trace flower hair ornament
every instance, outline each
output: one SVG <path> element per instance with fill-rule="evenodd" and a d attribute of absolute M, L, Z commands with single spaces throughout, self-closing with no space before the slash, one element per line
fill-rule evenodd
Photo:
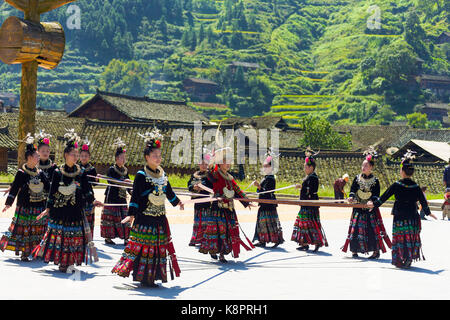
<path fill-rule="evenodd" d="M 67 145 L 73 145 L 76 150 L 78 147 L 78 142 L 80 141 L 80 137 L 77 134 L 73 128 L 71 129 L 66 129 L 66 133 L 64 135 L 64 139 L 68 140 L 67 141 Z"/>
<path fill-rule="evenodd" d="M 203 146 L 202 153 L 202 160 L 203 160 L 207 163 L 209 163 L 211 161 L 213 154 L 212 156 L 212 151 L 211 151 L 208 149 L 204 147 Z"/>
<path fill-rule="evenodd" d="M 36 137 L 37 141 L 39 145 L 50 145 L 50 139 L 48 138 L 52 137 L 52 135 L 44 132 L 46 131 L 43 128 Z"/>
<path fill-rule="evenodd" d="M 366 150 L 364 151 L 363 155 L 364 155 L 366 160 L 370 162 L 373 162 L 374 160 L 378 155 L 376 151 L 373 146 L 371 146 Z"/>
<path fill-rule="evenodd" d="M 411 166 L 411 162 L 416 158 L 416 155 L 414 154 L 418 153 L 409 149 L 407 149 L 407 151 L 402 158 L 402 163 L 401 161 L 400 167 L 407 166 Z"/>
<path fill-rule="evenodd" d="M 163 136 L 160 132 L 160 130 L 155 127 L 154 127 L 152 131 L 150 132 L 146 132 L 143 134 L 138 133 L 138 137 L 139 136 L 144 139 L 145 142 L 147 146 L 154 148 L 161 148 L 161 141 L 163 140 Z"/>
<path fill-rule="evenodd" d="M 126 147 L 125 141 L 124 143 L 120 137 L 117 137 L 114 141 L 112 145 L 112 147 L 123 152 L 126 152 L 125 145 Z"/>
<path fill-rule="evenodd" d="M 305 160 L 305 164 L 310 165 L 312 165 L 313 162 L 315 162 L 315 156 L 319 154 L 320 150 L 317 152 L 315 152 L 308 146 L 306 150 L 305 151 L 305 156 L 306 156 Z"/>
<path fill-rule="evenodd" d="M 34 144 L 34 142 L 35 138 L 30 134 L 32 133 L 27 133 L 27 134 L 24 140 L 21 141 L 24 142 L 27 144 Z"/>
<path fill-rule="evenodd" d="M 274 160 L 280 156 L 280 154 L 275 152 L 273 148 L 274 147 L 270 147 L 266 153 L 265 155 L 265 159 L 264 164 L 270 164 Z"/>
<path fill-rule="evenodd" d="M 234 135 L 231 136 L 229 140 L 224 143 L 223 144 L 223 140 L 219 141 L 219 136 L 221 123 L 220 123 L 216 131 L 215 140 L 215 146 L 211 152 L 213 160 L 216 164 L 222 162 L 226 156 L 226 152 L 228 151 L 232 151 L 231 145 L 233 141 L 234 137 Z"/>
<path fill-rule="evenodd" d="M 83 151 L 89 151 L 90 143 L 90 142 L 87 138 L 83 141 L 81 149 Z"/>

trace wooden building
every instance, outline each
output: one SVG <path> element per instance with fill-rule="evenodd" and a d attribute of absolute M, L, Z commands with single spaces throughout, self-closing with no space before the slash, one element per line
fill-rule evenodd
<path fill-rule="evenodd" d="M 8 155 L 9 153 L 17 148 L 17 143 L 15 143 L 13 139 L 10 137 L 9 132 L 8 126 L 5 126 L 0 128 L 0 172 L 7 172 L 8 164 Z"/>
<path fill-rule="evenodd" d="M 402 158 L 405 153 L 409 150 L 416 151 L 416 162 L 432 162 L 430 163 L 442 162 L 440 163 L 448 162 L 450 158 L 450 145 L 446 142 L 433 141 L 412 139 L 403 146 L 396 152 L 392 156 L 393 158 L 398 159 Z"/>
<path fill-rule="evenodd" d="M 445 76 L 441 75 L 431 75 L 423 74 L 418 77 L 421 88 L 431 90 L 438 98 L 445 100 L 450 94 L 450 77 Z"/>
<path fill-rule="evenodd" d="M 108 121 L 135 122 L 168 121 L 174 123 L 192 123 L 196 121 L 208 122 L 207 118 L 187 105 L 185 101 L 171 101 L 150 99 L 149 97 L 139 97 L 100 91 L 98 89 L 96 95 L 81 105 L 70 113 L 69 117 L 104 120 Z"/>
<path fill-rule="evenodd" d="M 440 44 L 449 43 L 450 41 L 450 32 L 445 32 L 441 33 L 437 39 L 436 44 Z"/>
<path fill-rule="evenodd" d="M 450 112 L 450 108 L 449 104 L 443 103 L 426 103 L 423 105 L 418 107 L 417 110 L 421 113 L 422 113 L 426 114 L 429 121 L 438 121 L 442 123 L 444 123 L 444 119 L 449 116 L 448 115 L 449 110 Z"/>
<path fill-rule="evenodd" d="M 285 121 L 281 116 L 262 116 L 258 117 L 234 117 L 228 118 L 222 121 L 222 125 L 234 126 L 236 128 L 246 128 L 263 129 L 267 129 L 269 130 L 273 128 L 277 128 L 281 130 L 287 129 L 288 125 Z"/>
<path fill-rule="evenodd" d="M 0 100 L 3 101 L 3 106 L 6 107 L 17 107 L 19 103 L 19 96 L 13 93 L 7 92 L 0 92 Z"/>
<path fill-rule="evenodd" d="M 215 82 L 207 79 L 197 78 L 188 78 L 183 81 L 183 85 L 186 92 L 192 96 L 204 101 L 209 97 L 218 94 L 220 91 L 220 86 Z"/>

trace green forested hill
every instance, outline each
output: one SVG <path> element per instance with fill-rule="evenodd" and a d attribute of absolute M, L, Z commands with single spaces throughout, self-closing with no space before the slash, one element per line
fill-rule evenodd
<path fill-rule="evenodd" d="M 438 100 L 431 92 L 421 90 L 412 75 L 423 73 L 449 76 L 449 43 L 437 45 L 437 37 L 449 29 L 449 2 L 444 0 L 229 0 L 79 0 L 74 3 L 81 9 L 81 29 L 69 30 L 66 25 L 68 17 L 67 6 L 46 14 L 41 21 L 58 21 L 65 26 L 67 42 L 65 58 L 56 70 L 39 72 L 39 106 L 58 109 L 68 102 L 79 102 L 98 87 L 104 90 L 136 95 L 147 95 L 154 98 L 199 100 L 183 91 L 182 80 L 189 77 L 210 79 L 221 85 L 219 94 L 208 98 L 206 102 L 228 105 L 229 109 L 213 108 L 206 112 L 214 119 L 229 115 L 251 116 L 267 114 L 282 115 L 293 125 L 305 114 L 319 114 L 336 123 L 377 123 L 403 119 L 419 103 Z M 19 67 L 0 65 L 0 89 L 17 91 L 20 86 Z M 260 68 L 250 70 L 239 67 L 233 71 L 228 65 L 234 61 L 258 63 Z M 21 15 L 2 1 L 0 8 L 0 22 L 12 14 Z M 379 11 L 380 25 L 373 19 Z"/>

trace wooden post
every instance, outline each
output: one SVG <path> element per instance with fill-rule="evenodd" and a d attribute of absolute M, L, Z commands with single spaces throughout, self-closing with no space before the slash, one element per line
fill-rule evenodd
<path fill-rule="evenodd" d="M 21 167 L 26 160 L 24 154 L 26 145 L 23 141 L 28 133 L 35 134 L 36 128 L 35 120 L 37 92 L 37 80 L 38 64 L 36 60 L 29 62 L 24 62 L 22 65 L 21 92 L 20 97 L 19 122 L 18 131 L 18 138 L 19 142 L 18 147 L 18 166 Z M 40 15 L 38 12 L 38 8 L 39 0 L 30 0 L 28 8 L 26 9 L 24 19 L 39 23 L 40 21 Z"/>
<path fill-rule="evenodd" d="M 24 157 L 25 145 L 23 141 L 28 133 L 35 134 L 36 130 L 35 118 L 36 112 L 37 79 L 38 65 L 38 61 L 34 60 L 33 61 L 23 62 L 22 65 L 22 74 L 20 100 L 18 138 L 19 142 L 18 146 L 18 162 L 19 168 L 25 161 Z M 24 19 L 33 22 L 40 23 L 40 14 L 47 12 L 62 6 L 66 4 L 77 0 L 4 0 L 14 7 L 24 12 Z"/>

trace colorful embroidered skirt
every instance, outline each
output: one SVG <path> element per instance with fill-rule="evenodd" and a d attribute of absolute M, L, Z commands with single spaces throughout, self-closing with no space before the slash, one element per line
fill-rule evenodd
<path fill-rule="evenodd" d="M 421 240 L 420 236 L 421 228 L 421 222 L 419 218 L 415 219 L 402 220 L 396 221 L 395 218 L 393 224 L 392 247 L 392 264 L 396 266 L 402 266 L 403 263 L 408 260 L 413 261 L 421 260 Z"/>
<path fill-rule="evenodd" d="M 128 210 L 127 206 L 119 207 L 104 206 L 101 217 L 101 238 L 107 238 L 112 239 L 117 238 L 124 239 L 128 239 L 130 234 L 130 225 L 121 223 L 122 220 L 127 217 Z"/>
<path fill-rule="evenodd" d="M 136 220 L 131 230 L 129 241 L 119 261 L 111 271 L 123 277 L 128 277 L 131 271 L 133 271 L 133 280 L 150 283 L 160 279 L 163 282 L 167 282 L 167 262 L 169 261 L 169 269 L 173 281 L 173 271 L 178 278 L 180 272 L 171 238 L 170 230 L 166 216 L 152 218 L 153 222 L 150 224 L 141 224 Z M 168 254 L 171 257 L 167 259 Z"/>
<path fill-rule="evenodd" d="M 270 243 L 268 242 L 277 243 L 282 243 L 284 242 L 281 225 L 279 219 L 276 208 L 265 208 L 260 206 L 258 210 L 257 220 L 256 224 L 255 233 L 253 241 L 257 240 L 262 243 Z"/>
<path fill-rule="evenodd" d="M 206 229 L 207 225 L 207 219 L 209 208 L 199 208 L 194 210 L 194 220 L 193 231 L 191 239 L 189 244 L 192 245 L 201 244 L 201 243 L 203 239 L 203 234 Z"/>
<path fill-rule="evenodd" d="M 8 250 L 15 251 L 15 255 L 19 255 L 21 251 L 25 257 L 29 256 L 35 247 L 39 244 L 47 229 L 48 218 L 46 217 L 36 221 L 36 217 L 44 211 L 45 207 L 32 207 L 28 208 L 17 206 L 16 208 L 15 215 L 9 228 L 5 235 L 0 239 L 0 251 Z"/>
<path fill-rule="evenodd" d="M 304 246 L 309 244 L 321 246 L 328 246 L 327 240 L 323 229 L 320 220 L 319 209 L 315 207 L 301 207 L 300 211 L 295 222 L 292 235 L 291 240 L 297 242 L 300 246 Z"/>
<path fill-rule="evenodd" d="M 43 259 L 45 263 L 54 262 L 55 265 L 66 266 L 75 265 L 80 266 L 85 259 L 87 245 L 84 232 L 84 226 L 82 220 L 67 220 L 50 218 L 47 231 L 44 236 L 39 246 L 37 246 L 33 252 L 34 257 Z"/>
<path fill-rule="evenodd" d="M 199 248 L 199 252 L 206 254 L 216 254 L 218 253 L 226 255 L 232 252 L 234 258 L 238 258 L 241 244 L 246 250 L 251 250 L 241 239 L 239 235 L 239 227 L 235 210 L 230 210 L 222 208 L 212 208 L 207 215 L 207 224 L 206 229 L 203 234 L 203 239 Z M 252 246 L 251 242 L 248 241 L 250 246 Z"/>
<path fill-rule="evenodd" d="M 346 242 L 342 248 L 342 251 L 347 252 L 348 246 L 350 244 L 350 251 L 354 253 L 361 253 L 366 254 L 373 251 L 383 250 L 381 252 L 387 252 L 383 242 L 383 238 L 389 248 L 391 245 L 388 235 L 386 234 L 381 215 L 378 208 L 371 211 L 357 208 L 353 210 Z"/>
<path fill-rule="evenodd" d="M 84 213 L 89 224 L 91 232 L 92 238 L 93 238 L 95 222 L 95 207 L 91 204 L 89 204 L 84 207 Z"/>

